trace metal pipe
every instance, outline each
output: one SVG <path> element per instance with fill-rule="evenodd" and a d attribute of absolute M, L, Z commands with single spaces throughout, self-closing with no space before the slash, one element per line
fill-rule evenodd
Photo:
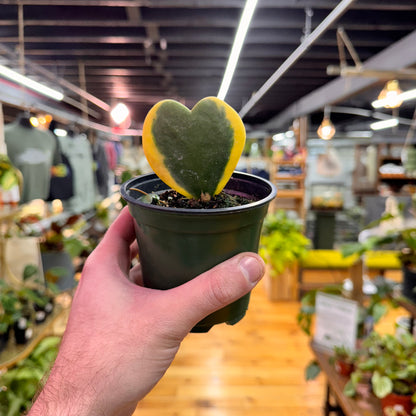
<path fill-rule="evenodd" d="M 23 6 L 20 2 L 18 5 L 18 25 L 19 41 L 18 45 L 19 60 L 19 64 L 20 70 L 22 75 L 25 75 L 25 55 L 24 34 L 24 21 Z"/>
<path fill-rule="evenodd" d="M 332 24 L 348 9 L 355 0 L 342 0 L 328 15 L 314 30 L 295 50 L 260 88 L 249 100 L 242 108 L 239 113 L 240 117 L 244 117 L 254 106 L 267 92 L 285 73 L 309 48 L 328 28 Z"/>
<path fill-rule="evenodd" d="M 110 105 L 84 90 L 73 84 L 59 77 L 50 71 L 32 62 L 29 62 L 26 58 L 26 64 L 38 73 L 43 75 L 49 79 L 70 90 L 79 96 L 84 98 L 98 107 L 102 108 L 105 111 L 110 111 Z M 15 53 L 7 46 L 1 43 L 0 44 L 0 49 L 6 52 L 9 56 L 14 57 Z"/>

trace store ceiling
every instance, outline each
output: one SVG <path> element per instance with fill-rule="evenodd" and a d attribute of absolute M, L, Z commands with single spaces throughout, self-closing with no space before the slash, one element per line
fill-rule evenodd
<path fill-rule="evenodd" d="M 54 86 L 55 81 L 40 73 L 38 65 L 54 76 L 79 87 L 111 106 L 119 101 L 125 102 L 132 111 L 133 126 L 139 128 L 147 111 L 156 102 L 165 98 L 176 99 L 191 107 L 202 97 L 217 95 L 245 0 L 0 0 L 0 62 L 18 68 L 24 56 L 26 74 Z M 271 132 L 287 128 L 296 116 L 309 114 L 312 126 L 320 122 L 325 103 L 334 106 L 331 116 L 339 131 L 366 127 L 373 118 L 363 116 L 362 108 L 372 115 L 371 101 L 375 99 L 385 80 L 374 78 L 341 78 L 326 73 L 328 65 L 338 66 L 340 62 L 336 28 L 343 28 L 362 62 L 374 62 L 369 68 L 376 70 L 397 70 L 414 66 L 416 61 L 416 2 L 412 0 L 355 0 L 329 27 L 281 76 L 265 94 L 247 110 L 243 120 L 249 127 L 264 128 Z M 259 0 L 226 101 L 239 111 L 273 74 L 287 64 L 308 33 L 312 32 L 341 2 L 333 0 Z M 107 112 L 89 101 L 90 119 L 102 124 L 109 124 Z M 406 119 L 412 119 L 415 104 L 414 100 L 401 107 L 399 116 Z M 82 104 L 82 99 L 67 85 L 60 85 L 66 96 Z M 416 78 L 401 80 L 402 89 L 416 88 Z M 78 112 L 73 103 L 66 104 L 65 110 Z M 394 48 L 391 57 L 385 52 L 388 47 Z M 355 64 L 346 51 L 349 66 Z M 26 98 L 21 102 L 28 106 L 33 104 Z"/>

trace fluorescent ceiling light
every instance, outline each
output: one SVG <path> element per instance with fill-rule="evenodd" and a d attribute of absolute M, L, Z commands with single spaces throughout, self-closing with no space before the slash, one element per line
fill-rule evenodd
<path fill-rule="evenodd" d="M 18 73 L 18 72 L 14 71 L 7 67 L 0 65 L 0 75 L 1 75 L 19 84 L 27 87 L 39 93 L 49 97 L 58 101 L 61 101 L 65 96 L 60 92 L 46 86 L 40 83 Z"/>
<path fill-rule="evenodd" d="M 349 131 L 344 134 L 348 137 L 353 138 L 370 137 L 374 136 L 372 131 Z"/>
<path fill-rule="evenodd" d="M 402 93 L 399 97 L 400 97 L 402 101 L 404 101 L 414 99 L 416 98 L 416 89 L 412 89 Z"/>
<path fill-rule="evenodd" d="M 404 101 L 410 100 L 416 98 L 416 89 L 412 89 L 405 92 L 403 92 L 399 95 L 397 96 L 397 100 Z M 372 106 L 375 108 L 380 108 L 385 107 L 387 103 L 388 105 L 389 99 L 390 98 L 386 98 L 381 100 L 376 100 L 372 102 Z"/>
<path fill-rule="evenodd" d="M 371 125 L 370 123 L 370 128 L 373 130 L 379 130 L 391 127 L 397 126 L 399 123 L 398 119 L 396 118 L 392 118 L 390 119 L 384 120 L 372 123 Z"/>
<path fill-rule="evenodd" d="M 230 55 L 227 64 L 223 79 L 217 96 L 219 99 L 224 100 L 230 86 L 233 76 L 239 57 L 249 26 L 253 16 L 258 0 L 246 0 L 246 2 L 239 24 Z"/>

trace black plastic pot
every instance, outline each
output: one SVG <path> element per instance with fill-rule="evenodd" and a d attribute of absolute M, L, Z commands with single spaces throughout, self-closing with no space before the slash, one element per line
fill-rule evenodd
<path fill-rule="evenodd" d="M 73 262 L 68 252 L 62 251 L 45 251 L 47 252 L 41 252 L 42 267 L 46 275 L 50 270 L 55 268 L 60 269 L 65 272 L 58 279 L 55 283 L 58 289 L 62 291 L 73 289 L 76 285 L 76 281 L 74 280 L 74 276 L 75 272 Z"/>
<path fill-rule="evenodd" d="M 408 268 L 404 266 L 402 269 L 403 273 L 402 294 L 405 297 L 411 301 L 415 303 L 416 303 L 416 272 L 414 272 Z"/>
<path fill-rule="evenodd" d="M 29 321 L 26 317 L 22 317 L 18 319 L 18 321 L 13 325 L 15 340 L 16 344 L 21 345 L 25 344 L 32 338 L 33 332 L 31 328 L 29 326 Z"/>
<path fill-rule="evenodd" d="M 161 207 L 144 202 L 142 193 L 130 188 L 136 188 L 148 193 L 161 193 L 170 188 L 153 173 L 130 179 L 121 186 L 121 194 L 128 204 L 130 211 L 136 222 L 136 232 L 145 286 L 156 289 L 168 289 L 181 285 L 214 266 L 240 252 L 257 252 L 262 224 L 269 205 L 276 195 L 276 189 L 269 181 L 246 173 L 234 172 L 224 190 L 229 194 L 240 195 L 252 198 L 256 202 L 236 207 L 212 209 L 188 209 Z M 213 325 L 225 322 L 232 325 L 242 319 L 248 307 L 249 294 L 230 305 L 206 317 L 193 328 L 192 332 L 207 332 Z"/>

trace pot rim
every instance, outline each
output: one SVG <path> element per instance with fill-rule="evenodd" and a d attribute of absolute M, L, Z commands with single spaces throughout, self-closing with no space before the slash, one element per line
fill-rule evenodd
<path fill-rule="evenodd" d="M 270 202 L 274 199 L 277 193 L 276 187 L 268 180 L 256 175 L 238 171 L 234 171 L 231 178 L 249 180 L 247 181 L 260 183 L 269 187 L 270 191 L 267 196 L 251 203 L 233 207 L 221 208 L 199 209 L 176 208 L 170 207 L 164 207 L 143 202 L 139 199 L 133 198 L 128 192 L 131 184 L 140 178 L 157 179 L 161 179 L 154 173 L 149 173 L 131 178 L 122 184 L 120 188 L 120 192 L 124 200 L 130 204 L 139 206 L 145 209 L 158 210 L 156 211 L 164 212 L 190 214 L 192 213 L 202 215 L 217 214 L 224 213 L 224 214 L 237 212 L 258 207 Z M 226 189 L 227 185 L 223 188 Z"/>

